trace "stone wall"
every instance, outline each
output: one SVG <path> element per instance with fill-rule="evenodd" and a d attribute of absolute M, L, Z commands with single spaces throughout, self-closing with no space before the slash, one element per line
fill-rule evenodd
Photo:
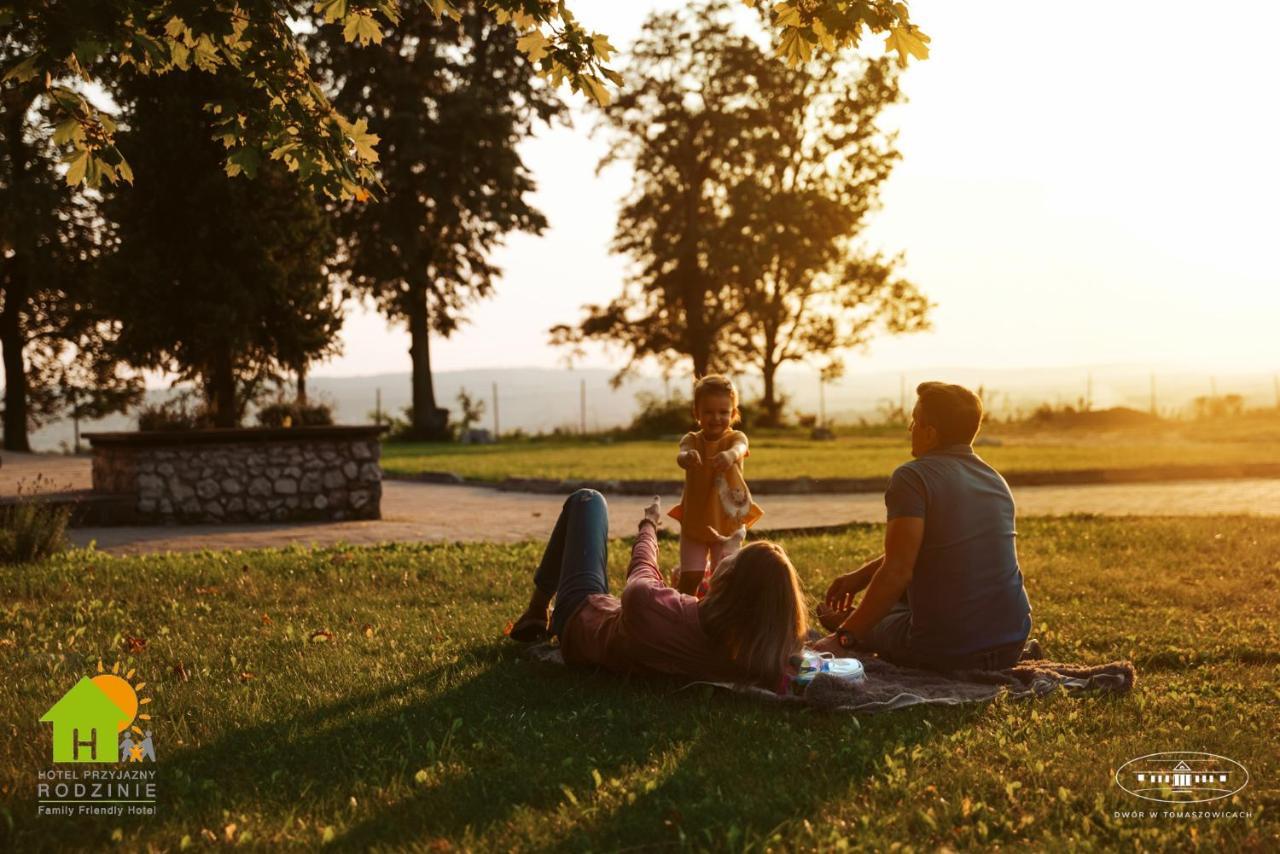
<path fill-rule="evenodd" d="M 93 446 L 93 491 L 134 496 L 138 521 L 185 523 L 371 519 L 380 518 L 381 480 L 379 435 L 383 427 L 304 427 L 274 429 L 204 430 L 168 433 L 87 434 Z"/>

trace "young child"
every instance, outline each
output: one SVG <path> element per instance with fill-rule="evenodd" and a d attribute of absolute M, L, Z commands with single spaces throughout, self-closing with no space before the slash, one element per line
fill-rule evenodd
<path fill-rule="evenodd" d="M 682 501 L 668 513 L 681 523 L 680 556 L 677 587 L 682 593 L 695 594 L 705 590 L 704 578 L 708 577 L 731 548 L 741 544 L 742 535 L 733 536 L 739 528 L 751 527 L 764 513 L 752 500 L 742 474 L 743 460 L 749 453 L 746 434 L 731 428 L 740 420 L 737 391 L 729 378 L 719 375 L 708 375 L 697 381 L 694 391 L 693 414 L 701 430 L 686 434 L 681 440 L 677 463 L 686 473 Z"/>

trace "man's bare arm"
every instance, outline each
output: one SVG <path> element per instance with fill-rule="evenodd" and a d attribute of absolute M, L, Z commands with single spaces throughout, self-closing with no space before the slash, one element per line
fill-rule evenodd
<path fill-rule="evenodd" d="M 832 582 L 826 593 L 825 602 L 828 608 L 834 611 L 843 611 L 853 606 L 853 598 L 868 586 L 875 574 L 884 563 L 884 554 L 868 561 L 857 569 L 840 576 Z"/>
<path fill-rule="evenodd" d="M 906 590 L 912 578 L 916 561 L 923 540 L 924 519 L 916 517 L 900 517 L 887 522 L 884 559 L 874 574 L 860 603 L 842 625 L 841 630 L 849 633 L 860 643 L 866 642 L 873 627 L 888 614 Z"/>

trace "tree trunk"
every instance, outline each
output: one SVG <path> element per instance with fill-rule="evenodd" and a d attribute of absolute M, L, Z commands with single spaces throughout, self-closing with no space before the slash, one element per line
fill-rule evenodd
<path fill-rule="evenodd" d="M 763 384 L 763 394 L 761 402 L 762 422 L 765 426 L 776 427 L 782 425 L 781 404 L 778 399 L 776 385 L 776 374 L 783 360 L 779 358 L 780 352 L 778 345 L 778 327 L 766 319 L 763 330 L 763 348 L 761 354 L 761 365 Z"/>
<path fill-rule="evenodd" d="M 411 338 L 410 352 L 412 365 L 412 413 L 411 438 L 428 441 L 442 441 L 449 438 L 447 430 L 448 411 L 437 407 L 431 370 L 429 346 L 430 324 L 426 287 L 414 284 L 407 296 L 407 320 Z"/>
<path fill-rule="evenodd" d="M 233 359 L 230 347 L 223 347 L 214 355 L 206 381 L 207 385 L 206 396 L 212 411 L 214 427 L 225 428 L 236 427 L 238 423 L 237 411 L 236 384 Z"/>
<path fill-rule="evenodd" d="M 300 406 L 305 406 L 307 403 L 307 367 L 304 362 L 297 367 L 296 376 L 296 403 Z"/>
<path fill-rule="evenodd" d="M 686 351 L 692 360 L 695 379 L 705 376 L 709 368 L 711 348 L 706 321 L 706 289 L 699 257 L 699 238 L 701 226 L 701 197 L 705 180 L 700 167 L 699 156 L 691 138 L 685 141 L 686 153 L 685 173 L 688 185 L 683 196 L 683 217 L 677 273 L 685 316 L 685 337 Z"/>
<path fill-rule="evenodd" d="M 693 362 L 695 378 L 701 378 L 708 373 L 712 349 L 705 316 L 705 303 L 706 289 L 702 281 L 702 273 L 695 253 L 690 252 L 680 259 L 680 275 L 684 281 L 682 288 L 685 313 L 686 349 Z"/>
<path fill-rule="evenodd" d="M 31 296 L 32 257 L 33 247 L 21 224 L 18 235 L 0 235 L 0 243 L 9 242 L 14 253 L 3 265 L 4 310 L 0 315 L 0 347 L 3 351 L 5 402 L 3 424 L 5 450 L 29 452 L 27 382 L 23 352 L 26 341 L 20 320 Z M 3 143 L 7 149 L 10 171 L 8 184 L 10 199 L 18 210 L 23 209 L 27 180 L 27 152 L 23 137 L 26 115 L 34 98 L 32 87 L 12 87 L 3 95 Z"/>
<path fill-rule="evenodd" d="M 761 423 L 765 426 L 779 426 L 781 419 L 780 405 L 777 399 L 776 392 L 775 377 L 779 365 L 771 359 L 765 359 L 762 364 L 763 393 L 761 401 Z"/>
<path fill-rule="evenodd" d="M 694 368 L 694 378 L 698 379 L 706 376 L 709 371 L 710 349 L 706 342 L 702 342 L 693 344 L 691 356 Z"/>
<path fill-rule="evenodd" d="M 3 360 L 5 387 L 5 399 L 3 423 L 4 439 L 4 448 L 10 451 L 29 452 L 27 392 L 27 384 L 23 354 L 23 337 L 19 322 L 19 307 L 26 302 L 24 288 L 15 284 L 15 279 L 24 274 L 11 272 L 10 277 L 5 287 L 5 309 L 0 315 L 0 348 L 3 352 Z"/>

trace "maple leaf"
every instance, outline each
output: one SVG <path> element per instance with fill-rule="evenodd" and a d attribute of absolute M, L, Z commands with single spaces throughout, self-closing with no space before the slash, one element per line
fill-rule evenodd
<path fill-rule="evenodd" d="M 375 147 L 380 140 L 380 136 L 367 132 L 367 119 L 361 118 L 350 127 L 349 135 L 355 148 L 358 157 L 367 162 L 375 162 L 379 159 Z"/>
<path fill-rule="evenodd" d="M 610 43 L 606 35 L 596 34 L 592 39 L 592 47 L 601 60 L 607 62 L 611 57 L 612 53 L 616 50 Z"/>
<path fill-rule="evenodd" d="M 66 176 L 66 183 L 70 186 L 75 186 L 79 184 L 84 180 L 86 173 L 90 156 L 88 151 L 83 149 L 77 149 L 74 153 L 73 158 L 69 160 L 68 170 Z"/>
<path fill-rule="evenodd" d="M 343 19 L 347 13 L 347 0 L 317 0 L 313 7 L 314 11 L 322 15 L 326 23 L 331 23 Z"/>
<path fill-rule="evenodd" d="M 789 29 L 783 37 L 777 51 L 784 59 L 789 67 L 795 68 L 808 61 L 812 55 L 812 46 L 803 36 L 801 31 L 797 29 Z"/>
<path fill-rule="evenodd" d="M 547 55 L 549 42 L 541 31 L 536 29 L 517 40 L 517 48 L 526 54 L 532 62 L 537 62 Z"/>
<path fill-rule="evenodd" d="M 900 67 L 906 68 L 909 55 L 923 61 L 928 58 L 931 38 L 913 26 L 906 27 L 891 27 L 885 41 L 886 51 L 892 51 L 897 53 L 897 61 Z"/>
<path fill-rule="evenodd" d="M 799 9 L 793 4 L 789 3 L 780 3 L 774 6 L 773 10 L 775 17 L 774 22 L 775 26 L 784 27 L 798 27 L 802 25 L 802 20 Z"/>
<path fill-rule="evenodd" d="M 596 102 L 601 107 L 607 106 L 611 103 L 612 97 L 611 93 L 601 81 L 596 78 L 584 75 L 580 79 L 579 83 L 582 91 Z"/>
<path fill-rule="evenodd" d="M 362 45 L 366 45 L 370 42 L 380 44 L 383 38 L 383 34 L 381 28 L 369 12 L 358 12 L 347 16 L 343 32 L 344 38 L 347 42 L 357 41 Z"/>
<path fill-rule="evenodd" d="M 37 58 L 35 55 L 28 57 L 12 66 L 4 75 L 1 82 L 7 82 L 11 80 L 15 80 L 20 83 L 33 79 L 38 75 L 39 71 L 37 63 Z"/>

